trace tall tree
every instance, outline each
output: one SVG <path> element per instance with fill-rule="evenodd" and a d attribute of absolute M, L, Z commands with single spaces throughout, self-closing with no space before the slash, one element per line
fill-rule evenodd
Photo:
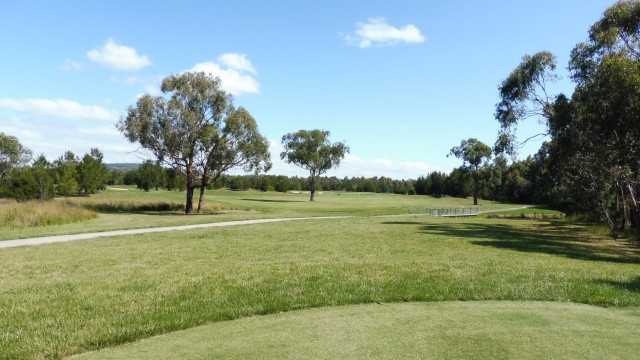
<path fill-rule="evenodd" d="M 480 189 L 481 174 L 480 173 L 480 167 L 485 164 L 490 160 L 492 152 L 491 148 L 475 138 L 471 138 L 467 140 L 462 140 L 460 145 L 452 148 L 449 154 L 463 160 L 463 166 L 469 169 L 473 178 L 474 188 L 474 205 L 478 205 L 478 197 Z"/>
<path fill-rule="evenodd" d="M 497 150 L 508 149 L 511 139 L 505 135 L 505 129 L 512 129 L 527 113 L 519 110 L 522 104 L 533 104 L 540 111 L 552 140 L 544 145 L 545 167 L 551 170 L 557 188 L 568 190 L 564 194 L 576 200 L 586 212 L 599 215 L 606 220 L 613 231 L 634 228 L 640 232 L 640 145 L 640 24 L 640 0 L 623 0 L 616 3 L 605 11 L 602 18 L 590 28 L 588 40 L 579 44 L 572 50 L 569 65 L 572 80 L 577 84 L 571 98 L 564 95 L 548 96 L 545 79 L 554 79 L 555 60 L 550 54 L 542 53 L 535 62 L 529 56 L 500 87 L 503 101 L 497 105 L 496 117 L 503 129 L 499 135 Z M 527 76 L 514 76 L 521 73 Z M 528 72 L 522 69 L 533 69 Z"/>
<path fill-rule="evenodd" d="M 556 119 L 552 127 L 558 141 L 562 140 L 563 149 L 571 156 L 572 163 L 580 166 L 577 173 L 581 175 L 582 184 L 594 199 L 598 199 L 597 205 L 614 231 L 625 230 L 633 227 L 640 233 L 640 121 L 640 24 L 640 1 L 618 1 L 606 10 L 602 18 L 591 27 L 588 41 L 577 45 L 572 51 L 569 68 L 577 85 L 567 111 L 567 116 Z"/>
<path fill-rule="evenodd" d="M 258 135 L 254 120 L 253 126 L 246 125 L 252 121 L 235 121 L 239 116 L 246 120 L 248 112 L 234 109 L 232 102 L 232 97 L 221 88 L 220 80 L 204 73 L 194 73 L 188 72 L 163 78 L 161 89 L 168 98 L 145 95 L 140 98 L 135 105 L 128 108 L 127 116 L 121 119 L 117 126 L 130 142 L 136 142 L 151 153 L 158 161 L 171 167 L 185 176 L 186 196 L 185 213 L 190 214 L 193 210 L 193 197 L 195 189 L 200 187 L 201 199 L 208 181 L 220 171 L 225 171 L 235 166 L 243 166 L 247 169 L 264 170 L 270 168 L 267 139 Z"/>
<path fill-rule="evenodd" d="M 302 130 L 284 135 L 282 139 L 284 150 L 279 156 L 288 163 L 293 164 L 309 171 L 310 177 L 310 201 L 314 201 L 316 186 L 316 182 L 319 176 L 331 169 L 338 166 L 346 154 L 349 153 L 349 148 L 344 143 L 340 142 L 332 144 L 329 140 L 330 132 L 316 129 L 314 130 Z"/>

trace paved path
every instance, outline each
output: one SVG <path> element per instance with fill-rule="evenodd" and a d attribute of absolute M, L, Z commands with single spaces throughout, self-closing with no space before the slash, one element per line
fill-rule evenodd
<path fill-rule="evenodd" d="M 148 228 L 87 233 L 68 235 L 62 235 L 43 237 L 12 240 L 0 241 L 0 248 L 7 248 L 34 245 L 46 244 L 91 239 L 102 237 L 107 237 L 160 232 L 179 231 L 215 227 L 220 227 L 246 225 L 265 223 L 303 220 L 334 219 L 340 219 L 351 218 L 354 216 L 335 216 L 331 217 L 284 218 L 264 219 L 222 222 L 177 226 Z M 531 207 L 531 204 L 517 208 L 481 211 L 478 213 L 483 213 L 514 210 L 518 210 Z M 413 216 L 427 215 L 425 214 L 402 214 L 398 215 L 381 215 L 376 217 Z"/>

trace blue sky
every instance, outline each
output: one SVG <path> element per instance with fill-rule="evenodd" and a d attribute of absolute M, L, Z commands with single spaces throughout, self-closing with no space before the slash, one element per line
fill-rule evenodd
<path fill-rule="evenodd" d="M 446 156 L 450 148 L 471 136 L 493 146 L 499 126 L 493 116 L 500 82 L 519 64 L 523 55 L 547 49 L 558 57 L 559 73 L 564 79 L 557 83 L 554 91 L 570 93 L 572 88 L 565 69 L 572 46 L 586 39 L 588 29 L 614 1 L 595 0 L 449 1 L 332 1 L 188 1 L 172 2 L 124 1 L 0 1 L 0 131 L 17 137 L 23 144 L 53 160 L 69 149 L 80 156 L 96 146 L 104 153 L 106 162 L 140 162 L 135 145 L 128 143 L 114 127 L 118 119 L 141 93 L 157 94 L 162 77 L 190 70 L 202 70 L 220 76 L 226 89 L 235 95 L 235 105 L 247 108 L 257 120 L 260 130 L 272 143 L 273 174 L 306 175 L 302 170 L 279 162 L 280 140 L 285 133 L 314 128 L 329 130 L 333 141 L 345 141 L 352 150 L 339 169 L 328 172 L 328 176 L 383 176 L 409 179 L 435 171 L 449 171 L 462 163 L 457 159 Z M 541 130 L 532 118 L 518 130 L 522 139 Z M 534 153 L 540 146 L 539 141 L 522 148 L 521 157 Z"/>

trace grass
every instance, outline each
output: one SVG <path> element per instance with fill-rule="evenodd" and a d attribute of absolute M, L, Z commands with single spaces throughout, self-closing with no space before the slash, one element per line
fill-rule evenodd
<path fill-rule="evenodd" d="M 559 211 L 536 206 L 522 209 L 515 210 L 501 211 L 492 212 L 488 214 L 484 214 L 480 216 L 491 218 L 560 218 L 564 217 L 564 214 L 559 212 Z"/>
<path fill-rule="evenodd" d="M 407 214 L 410 207 L 472 207 L 472 200 L 468 199 L 448 198 L 438 199 L 426 196 L 409 196 L 386 194 L 327 192 L 317 193 L 315 202 L 310 203 L 306 193 L 286 193 L 247 191 L 236 192 L 224 190 L 207 191 L 205 201 L 205 215 L 189 216 L 182 215 L 185 192 L 150 191 L 146 193 L 131 186 L 117 186 L 121 190 L 109 189 L 89 197 L 76 197 L 63 200 L 97 211 L 98 217 L 89 221 L 52 226 L 15 229 L 6 228 L 0 234 L 0 241 L 23 238 L 150 227 L 157 227 L 264 218 L 328 216 L 369 216 L 393 214 Z M 505 204 L 483 201 L 480 209 L 496 209 L 513 207 L 519 205 Z"/>
<path fill-rule="evenodd" d="M 187 359 L 298 359 L 302 358 L 325 359 L 358 359 L 381 358 L 406 359 L 634 359 L 640 344 L 637 334 L 640 329 L 640 312 L 638 308 L 608 309 L 569 303 L 521 302 L 488 302 L 455 302 L 380 304 L 323 308 L 242 319 L 237 321 L 215 323 L 168 334 L 117 347 L 73 357 L 77 360 L 134 358 L 139 359 L 180 358 Z"/>
<path fill-rule="evenodd" d="M 315 220 L 131 236 L 0 250 L 0 354 L 6 358 L 56 358 L 114 346 L 201 325 L 245 317 L 336 305 L 411 302 L 470 301 L 472 317 L 481 314 L 483 301 L 534 301 L 578 303 L 608 307 L 630 307 L 627 314 L 636 314 L 640 301 L 640 250 L 632 244 L 593 237 L 583 226 L 562 222 L 471 218 L 457 219 L 418 217 L 368 217 L 333 220 Z M 489 338 L 485 335 L 468 339 L 467 348 L 482 347 Z M 616 333 L 615 323 L 603 323 L 602 331 Z M 620 331 L 638 331 L 638 323 L 632 321 Z M 621 338 L 620 347 L 637 351 L 637 342 L 630 345 Z M 512 351 L 528 351 L 516 343 Z M 583 326 L 576 319 L 566 326 Z M 232 194 L 245 199 L 248 194 Z M 177 352 L 166 357 L 181 357 Z"/>
<path fill-rule="evenodd" d="M 32 201 L 24 202 L 17 202 L 12 200 L 0 199 L 0 228 L 7 233 L 12 230 L 22 231 L 27 228 L 49 226 L 81 222 L 97 218 L 96 212 L 84 208 L 73 203 L 61 201 L 51 202 Z"/>

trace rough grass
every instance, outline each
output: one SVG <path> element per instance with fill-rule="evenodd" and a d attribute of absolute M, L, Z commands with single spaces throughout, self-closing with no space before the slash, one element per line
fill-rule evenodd
<path fill-rule="evenodd" d="M 555 219 L 564 218 L 565 214 L 558 211 L 541 207 L 531 207 L 522 209 L 505 211 L 498 211 L 480 215 L 481 216 L 489 218 L 508 218 L 515 219 L 519 218 L 524 219 L 524 218 L 531 219 Z"/>
<path fill-rule="evenodd" d="M 102 213 L 133 213 L 156 212 L 179 212 L 184 210 L 184 204 L 175 202 L 149 202 L 127 201 L 108 201 L 104 202 L 100 201 L 84 201 L 81 206 Z"/>
<path fill-rule="evenodd" d="M 622 306 L 640 306 L 640 256 L 637 247 L 627 243 L 594 238 L 581 226 L 528 220 L 413 218 L 390 217 L 316 220 L 191 231 L 176 233 L 151 234 L 2 250 L 0 255 L 0 354 L 7 358 L 55 358 L 113 346 L 204 324 L 256 315 L 327 306 L 372 303 L 499 300 L 571 302 L 609 307 Z"/>
<path fill-rule="evenodd" d="M 98 216 L 95 211 L 90 210 L 69 202 L 51 201 L 42 202 L 42 201 L 17 202 L 12 200 L 0 199 L 0 229 L 7 230 L 22 229 L 34 227 L 40 227 L 74 223 L 94 219 Z"/>
<path fill-rule="evenodd" d="M 309 203 L 308 194 L 249 191 L 235 191 L 219 190 L 206 192 L 205 207 L 205 215 L 191 216 L 183 216 L 183 209 L 181 205 L 185 200 L 185 192 L 151 191 L 145 192 L 134 187 L 121 186 L 122 190 L 109 189 L 89 197 L 78 197 L 67 199 L 79 205 L 94 209 L 99 212 L 98 218 L 81 224 L 73 224 L 43 227 L 25 228 L 0 232 L 0 241 L 22 238 L 139 228 L 184 225 L 213 222 L 266 218 L 328 216 L 370 216 L 394 214 L 408 214 L 409 207 L 472 207 L 472 199 L 444 198 L 438 199 L 427 196 L 409 196 L 388 194 L 327 192 L 317 193 L 315 202 Z M 482 201 L 479 209 L 497 209 L 512 208 L 518 205 Z"/>
<path fill-rule="evenodd" d="M 522 302 L 489 302 L 455 302 L 380 304 L 336 307 L 290 312 L 211 324 L 148 339 L 139 342 L 73 357 L 77 360 L 102 359 L 158 359 L 162 358 L 191 359 L 399 359 L 636 359 L 640 345 L 640 312 L 638 308 L 606 309 L 570 303 Z"/>

